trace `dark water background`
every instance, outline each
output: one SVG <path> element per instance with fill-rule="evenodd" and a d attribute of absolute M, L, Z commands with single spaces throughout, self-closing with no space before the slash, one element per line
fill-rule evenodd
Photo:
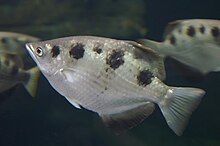
<path fill-rule="evenodd" d="M 174 86 L 192 86 L 201 88 L 207 91 L 206 95 L 203 99 L 198 109 L 193 113 L 189 124 L 184 133 L 181 137 L 176 136 L 168 127 L 158 107 L 155 112 L 147 119 L 142 124 L 123 135 L 117 136 L 104 126 L 97 114 L 84 110 L 77 110 L 63 97 L 53 90 L 43 75 L 40 80 L 37 98 L 33 100 L 21 85 L 9 96 L 0 103 L 0 146 L 164 146 L 220 146 L 220 73 L 211 73 L 198 81 L 188 80 L 181 75 L 187 74 L 183 70 L 179 71 L 175 69 L 175 62 L 169 58 L 166 62 L 167 76 L 166 84 Z M 0 30 L 5 31 L 12 31 L 30 34 L 45 39 L 50 39 L 64 36 L 77 35 L 95 35 L 123 39 L 133 39 L 142 38 L 147 36 L 155 40 L 161 40 L 164 27 L 168 22 L 179 19 L 198 18 L 207 18 L 220 19 L 220 0 L 214 0 L 132 0 L 46 0 L 0 0 Z"/>

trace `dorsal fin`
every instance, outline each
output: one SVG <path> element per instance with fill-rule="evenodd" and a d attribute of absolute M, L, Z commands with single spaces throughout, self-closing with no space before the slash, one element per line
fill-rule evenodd
<path fill-rule="evenodd" d="M 169 23 L 168 24 L 165 28 L 163 36 L 165 39 L 167 35 L 168 35 L 181 24 L 184 20 L 176 20 L 178 21 L 174 21 Z"/>
<path fill-rule="evenodd" d="M 26 43 L 26 41 L 30 42 L 39 41 L 40 39 L 36 37 L 20 33 L 10 32 L 8 32 L 0 31 L 0 38 L 8 37 L 9 38 L 16 38 L 20 41 L 25 41 Z"/>
<path fill-rule="evenodd" d="M 161 58 L 161 56 L 155 51 L 150 48 L 143 45 L 137 42 L 133 41 L 126 41 L 127 43 L 133 45 L 133 46 L 142 50 L 148 53 L 149 53 L 154 56 L 158 58 Z"/>
<path fill-rule="evenodd" d="M 164 57 L 160 54 L 148 47 L 136 42 L 132 41 L 125 41 L 128 43 L 141 50 L 147 53 L 145 54 L 147 55 L 144 55 L 150 58 L 153 58 L 151 59 L 155 61 L 153 61 L 153 66 L 158 69 L 158 70 L 154 72 L 154 75 L 158 77 L 161 80 L 165 80 L 166 76 L 166 74 L 164 64 Z"/>

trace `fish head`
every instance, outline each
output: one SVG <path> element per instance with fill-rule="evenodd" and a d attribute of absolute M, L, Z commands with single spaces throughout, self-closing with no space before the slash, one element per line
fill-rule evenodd
<path fill-rule="evenodd" d="M 55 74 L 60 68 L 58 67 L 62 66 L 60 64 L 62 63 L 61 56 L 60 44 L 53 41 L 43 41 L 45 42 L 40 42 L 28 43 L 26 44 L 26 48 L 28 51 L 30 55 L 36 63 L 44 75 L 45 74 L 50 75 Z"/>

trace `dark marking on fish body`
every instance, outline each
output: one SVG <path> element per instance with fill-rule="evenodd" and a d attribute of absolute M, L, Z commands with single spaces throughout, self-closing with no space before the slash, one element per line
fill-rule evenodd
<path fill-rule="evenodd" d="M 109 66 L 110 65 L 111 68 L 115 70 L 116 69 L 120 67 L 124 62 L 124 57 L 123 59 L 124 53 L 124 51 L 120 50 L 113 50 L 109 56 L 107 56 L 106 62 Z"/>
<path fill-rule="evenodd" d="M 213 37 L 217 38 L 219 36 L 220 32 L 219 28 L 218 27 L 214 27 L 211 29 L 211 33 Z"/>
<path fill-rule="evenodd" d="M 60 53 L 60 47 L 58 46 L 54 46 L 51 50 L 52 56 L 53 58 L 58 56 Z"/>
<path fill-rule="evenodd" d="M 142 86 L 146 86 L 152 82 L 152 78 L 154 77 L 152 72 L 151 72 L 148 70 L 144 70 L 140 71 L 137 77 L 138 84 Z"/>
<path fill-rule="evenodd" d="M 193 26 L 189 26 L 189 28 L 187 30 L 187 35 L 191 37 L 194 37 L 196 33 L 195 28 Z"/>
<path fill-rule="evenodd" d="M 180 34 L 182 33 L 182 29 L 180 27 L 178 30 L 179 35 Z"/>
<path fill-rule="evenodd" d="M 77 44 L 73 47 L 72 48 L 69 52 L 70 56 L 71 56 L 76 59 L 78 59 L 83 58 L 84 54 L 85 51 L 84 46 L 83 44 Z"/>
<path fill-rule="evenodd" d="M 176 40 L 175 36 L 172 35 L 170 38 L 170 42 L 173 46 L 174 45 L 176 44 Z"/>
<path fill-rule="evenodd" d="M 103 53 L 102 52 L 102 49 L 100 47 L 96 47 L 92 49 L 94 50 L 92 51 L 94 51 L 99 54 Z"/>
<path fill-rule="evenodd" d="M 1 40 L 1 42 L 5 44 L 9 43 L 9 38 L 5 37 L 4 36 Z"/>
<path fill-rule="evenodd" d="M 199 29 L 202 34 L 206 33 L 205 32 L 205 27 L 202 25 Z"/>

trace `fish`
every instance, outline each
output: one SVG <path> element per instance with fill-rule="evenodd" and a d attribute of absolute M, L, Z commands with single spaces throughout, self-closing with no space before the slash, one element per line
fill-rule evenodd
<path fill-rule="evenodd" d="M 164 34 L 164 42 L 159 42 L 148 39 L 143 39 L 137 40 L 137 42 L 156 51 L 160 54 L 165 57 L 167 56 L 171 57 L 192 68 L 204 75 L 208 74 L 210 72 L 219 72 L 220 70 L 220 20 L 202 19 L 190 19 L 186 20 L 179 20 L 169 23 L 165 29 Z"/>
<path fill-rule="evenodd" d="M 0 31 L 0 54 L 1 52 L 5 52 L 7 53 L 19 55 L 23 60 L 24 68 L 27 69 L 31 68 L 32 67 L 36 66 L 32 59 L 29 55 L 29 54 L 25 48 L 25 44 L 29 42 L 33 42 L 40 41 L 40 38 L 24 34 L 20 33 L 12 32 L 8 32 Z"/>
<path fill-rule="evenodd" d="M 13 53 L 0 52 L 0 93 L 1 93 L 13 88 L 14 87 L 19 84 L 23 84 L 26 89 L 31 96 L 34 97 L 36 96 L 37 86 L 40 74 L 40 69 L 39 71 L 38 67 L 34 67 L 28 70 L 24 70 L 23 67 L 23 62 L 21 57 L 20 56 Z"/>
<path fill-rule="evenodd" d="M 205 93 L 203 89 L 188 87 L 171 87 L 166 85 L 161 81 L 165 79 L 165 74 L 163 58 L 151 49 L 132 41 L 120 40 L 102 37 L 90 36 L 72 36 L 33 43 L 27 43 L 26 47 L 35 62 L 52 87 L 69 101 L 74 106 L 79 109 L 84 108 L 98 114 L 101 118 L 107 127 L 111 128 L 116 133 L 120 134 L 133 127 L 138 125 L 151 114 L 155 109 L 155 103 L 159 106 L 169 126 L 177 135 L 181 135 L 185 128 L 191 114 L 196 108 Z"/>

